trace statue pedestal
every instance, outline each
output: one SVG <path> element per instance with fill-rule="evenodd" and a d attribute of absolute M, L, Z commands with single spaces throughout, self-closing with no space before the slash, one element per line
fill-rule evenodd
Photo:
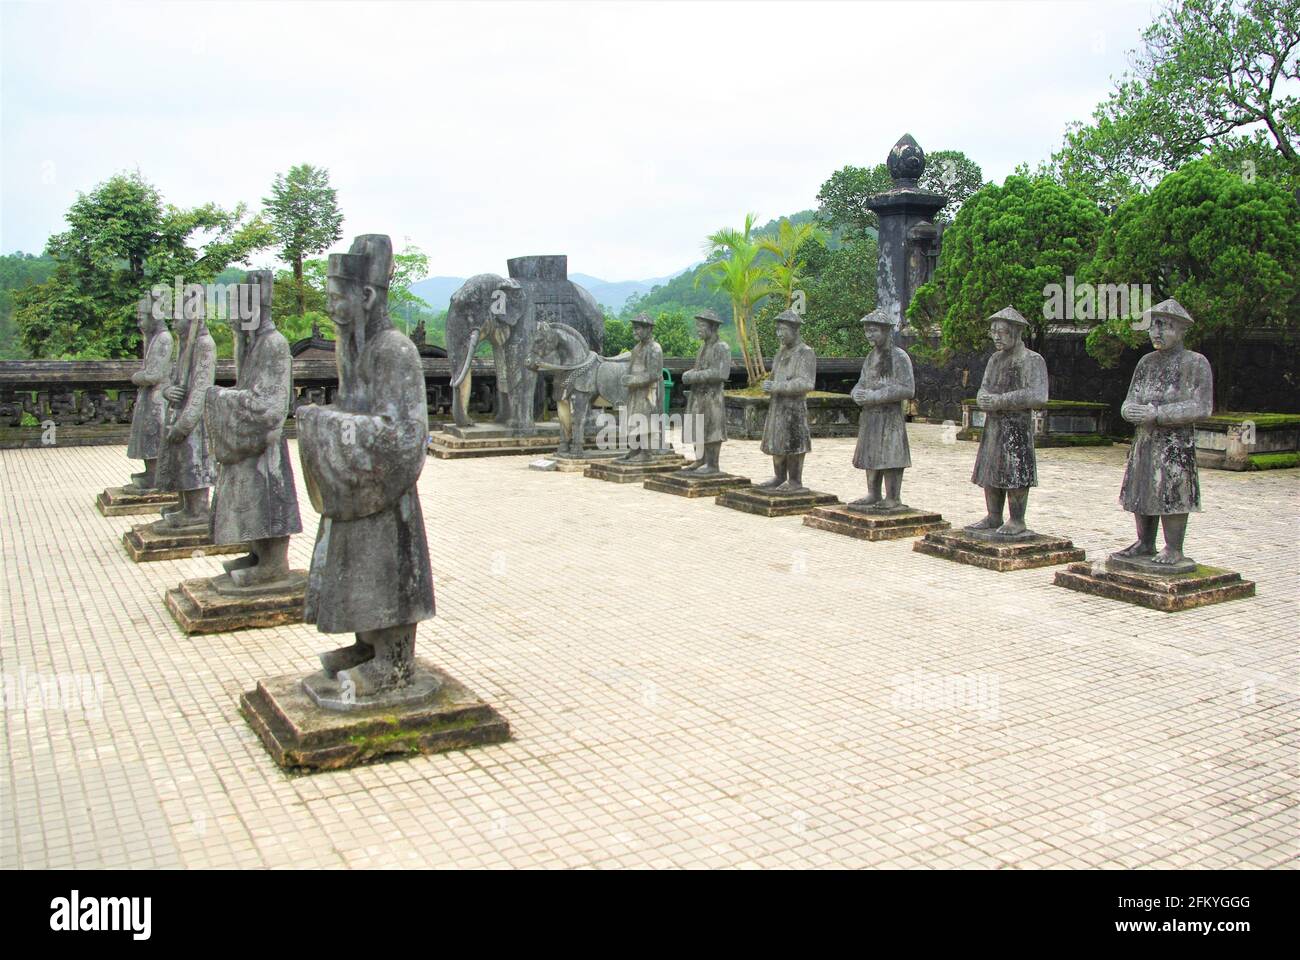
<path fill-rule="evenodd" d="M 144 562 L 250 552 L 251 547 L 248 543 L 230 544 L 213 544 L 206 525 L 197 529 L 159 530 L 152 524 L 142 524 L 134 527 L 123 535 L 122 542 L 128 554 L 134 562 Z"/>
<path fill-rule="evenodd" d="M 549 453 L 557 450 L 561 436 L 559 423 L 545 422 L 535 425 L 533 432 L 524 433 L 493 423 L 464 427 L 448 424 L 441 430 L 431 434 L 427 449 L 429 454 L 440 459 L 452 459 L 494 456 Z"/>
<path fill-rule="evenodd" d="M 393 757 L 444 752 L 510 740 L 509 724 L 498 712 L 449 675 L 423 659 L 417 659 L 416 680 L 433 691 L 415 700 L 366 703 L 362 697 L 345 710 L 319 708 L 304 688 L 304 678 L 294 675 L 263 680 L 240 698 L 240 711 L 259 736 L 277 764 L 286 769 L 326 770 L 344 768 Z M 319 688 L 331 683 L 322 672 L 307 678 Z"/>
<path fill-rule="evenodd" d="M 911 508 L 889 512 L 869 512 L 849 509 L 846 504 L 816 508 L 804 516 L 803 525 L 869 541 L 889 540 L 920 536 L 931 531 L 946 530 L 950 525 L 940 514 Z"/>
<path fill-rule="evenodd" d="M 732 489 L 747 487 L 752 483 L 749 478 L 723 473 L 707 476 L 702 476 L 688 473 L 674 472 L 654 476 L 645 480 L 643 484 L 645 489 L 691 498 L 715 496 Z"/>
<path fill-rule="evenodd" d="M 795 494 L 775 493 L 768 489 L 749 486 L 724 492 L 714 501 L 718 505 L 765 517 L 793 516 L 807 513 L 815 508 L 840 503 L 839 498 L 832 494 L 810 491 Z"/>
<path fill-rule="evenodd" d="M 1085 552 L 1077 547 L 1068 539 L 1039 534 L 1015 538 L 1005 538 L 990 534 L 981 535 L 960 529 L 960 531 L 930 533 L 912 546 L 914 550 L 925 554 L 1001 572 L 1055 565 L 1084 560 Z"/>
<path fill-rule="evenodd" d="M 595 450 L 585 450 L 581 455 L 557 453 L 551 457 L 555 464 L 555 470 L 559 472 L 584 472 L 588 466 L 599 463 L 606 463 L 620 455 L 622 451 L 614 450 L 607 451 Z"/>
<path fill-rule="evenodd" d="M 165 604 L 185 634 L 228 632 L 242 629 L 277 626 L 302 621 L 307 571 L 292 570 L 287 582 L 268 591 L 257 592 L 249 589 L 233 595 L 218 590 L 224 583 L 228 590 L 234 588 L 228 573 L 215 577 L 186 580 L 165 594 Z"/>
<path fill-rule="evenodd" d="M 648 459 L 628 463 L 615 459 L 594 463 L 586 467 L 583 472 L 584 477 L 619 483 L 640 482 L 652 476 L 677 472 L 687 461 L 682 455 L 673 453 L 655 455 Z"/>
<path fill-rule="evenodd" d="M 177 505 L 180 501 L 176 493 L 158 490 L 136 493 L 127 492 L 124 487 L 109 487 L 96 496 L 96 506 L 101 514 L 108 517 L 130 515 L 156 514 L 164 507 Z"/>
<path fill-rule="evenodd" d="M 1109 560 L 1105 562 L 1072 563 L 1065 570 L 1056 572 L 1054 579 L 1056 585 L 1094 595 L 1135 604 L 1166 612 L 1173 612 L 1235 599 L 1251 597 L 1255 595 L 1255 583 L 1241 579 L 1239 574 L 1231 571 L 1198 565 L 1190 572 L 1158 575 L 1131 568 L 1129 564 Z"/>

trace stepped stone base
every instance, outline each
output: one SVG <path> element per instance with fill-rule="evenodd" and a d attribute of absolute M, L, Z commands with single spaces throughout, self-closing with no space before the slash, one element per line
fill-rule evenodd
<path fill-rule="evenodd" d="M 1199 565 L 1189 572 L 1160 576 L 1125 569 L 1108 561 L 1104 563 L 1072 563 L 1066 569 L 1055 574 L 1054 581 L 1056 585 L 1094 595 L 1135 604 L 1166 612 L 1173 612 L 1225 601 L 1255 596 L 1255 583 L 1241 579 L 1239 573 Z"/>
<path fill-rule="evenodd" d="M 748 487 L 751 483 L 749 478 L 723 473 L 707 476 L 676 472 L 662 474 L 646 479 L 643 485 L 645 489 L 691 498 L 714 496 L 733 489 Z"/>
<path fill-rule="evenodd" d="M 931 533 L 913 546 L 914 551 L 999 572 L 1056 565 L 1084 560 L 1085 552 L 1077 547 L 1068 539 L 1040 534 L 1033 534 L 1016 538 L 1007 538 L 961 530 L 957 531 Z"/>
<path fill-rule="evenodd" d="M 509 723 L 495 710 L 452 677 L 423 659 L 417 659 L 416 681 L 433 691 L 415 701 L 370 705 L 360 702 L 347 711 L 319 708 L 304 687 L 304 677 L 284 676 L 259 681 L 255 689 L 242 694 L 239 708 L 278 765 L 286 769 L 329 770 L 400 757 L 463 749 L 510 740 Z M 305 679 L 320 684 L 329 684 L 322 672 Z"/>
<path fill-rule="evenodd" d="M 583 471 L 584 477 L 619 483 L 640 482 L 652 476 L 677 472 L 687 462 L 682 455 L 674 453 L 657 455 L 647 460 L 628 463 L 617 459 L 590 464 Z"/>
<path fill-rule="evenodd" d="M 807 513 L 815 508 L 839 503 L 839 498 L 832 494 L 813 491 L 797 494 L 774 493 L 767 489 L 750 486 L 724 492 L 714 501 L 718 505 L 765 517 L 793 516 Z"/>
<path fill-rule="evenodd" d="M 817 508 L 805 515 L 803 523 L 807 526 L 870 541 L 876 541 L 914 537 L 951 527 L 940 514 L 911 508 L 905 510 L 870 512 L 850 509 L 846 506 L 837 505 Z"/>
<path fill-rule="evenodd" d="M 186 580 L 165 594 L 165 604 L 185 634 L 228 632 L 243 629 L 269 627 L 302 622 L 307 572 L 302 570 L 291 571 L 288 581 L 269 592 L 243 591 L 236 595 L 230 595 L 222 590 L 237 590 L 227 573 L 216 577 Z"/>
<path fill-rule="evenodd" d="M 549 458 L 555 463 L 555 470 L 559 472 L 584 472 L 588 466 L 599 463 L 605 463 L 619 456 L 622 451 L 616 450 L 603 451 L 597 450 L 585 450 L 581 455 L 558 453 Z"/>
<path fill-rule="evenodd" d="M 551 453 L 557 449 L 561 435 L 559 425 L 554 423 L 538 423 L 533 434 L 522 435 L 516 431 L 494 424 L 479 424 L 464 428 L 451 424 L 445 425 L 442 430 L 431 433 L 427 453 L 440 459 L 453 459 L 479 457 Z"/>
<path fill-rule="evenodd" d="M 101 514 L 108 517 L 130 515 L 158 514 L 162 507 L 178 505 L 179 499 L 176 493 L 157 490 L 145 493 L 129 493 L 122 487 L 109 487 L 96 496 L 96 506 Z"/>
<path fill-rule="evenodd" d="M 251 545 L 247 543 L 227 544 L 213 544 L 206 525 L 195 529 L 181 529 L 177 531 L 159 531 L 151 524 L 142 524 L 123 534 L 122 542 L 128 554 L 134 562 L 145 562 L 251 552 Z"/>

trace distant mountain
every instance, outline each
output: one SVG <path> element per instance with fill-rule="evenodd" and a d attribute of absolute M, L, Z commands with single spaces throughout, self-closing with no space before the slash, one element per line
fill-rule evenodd
<path fill-rule="evenodd" d="M 579 273 L 569 275 L 569 279 L 583 287 L 605 308 L 613 313 L 618 313 L 630 296 L 641 296 L 656 286 L 665 284 L 675 277 L 693 268 L 693 266 L 668 276 L 641 280 L 617 281 L 612 282 Z M 465 282 L 465 278 L 439 276 L 427 278 L 412 285 L 411 290 L 430 304 L 433 309 L 440 311 L 447 309 L 452 294 Z"/>

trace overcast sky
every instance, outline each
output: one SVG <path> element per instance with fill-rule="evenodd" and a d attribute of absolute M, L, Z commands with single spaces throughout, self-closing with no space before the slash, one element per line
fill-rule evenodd
<path fill-rule="evenodd" d="M 399 247 L 408 239 L 427 252 L 434 276 L 504 271 L 507 256 L 567 252 L 571 270 L 615 281 L 668 275 L 699 259 L 701 238 L 755 210 L 763 220 L 814 206 L 818 187 L 837 167 L 879 163 L 899 136 L 910 131 L 926 150 L 959 149 L 982 165 L 986 178 L 1000 180 L 1020 162 L 1037 163 L 1058 147 L 1067 121 L 1087 118 L 1159 7 L 1155 2 L 813 2 L 341 3 L 0 3 L 2 40 L 0 251 L 39 251 L 77 195 L 119 171 L 138 169 L 174 205 L 247 202 L 257 209 L 275 174 L 303 161 L 328 168 L 345 215 L 344 234 L 390 233 Z"/>

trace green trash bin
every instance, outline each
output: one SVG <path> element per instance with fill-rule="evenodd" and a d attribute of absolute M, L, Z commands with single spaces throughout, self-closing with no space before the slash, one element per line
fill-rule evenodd
<path fill-rule="evenodd" d="M 662 411 L 665 416 L 669 414 L 672 390 L 674 383 L 670 371 L 666 368 L 662 369 L 663 383 L 663 396 Z"/>

